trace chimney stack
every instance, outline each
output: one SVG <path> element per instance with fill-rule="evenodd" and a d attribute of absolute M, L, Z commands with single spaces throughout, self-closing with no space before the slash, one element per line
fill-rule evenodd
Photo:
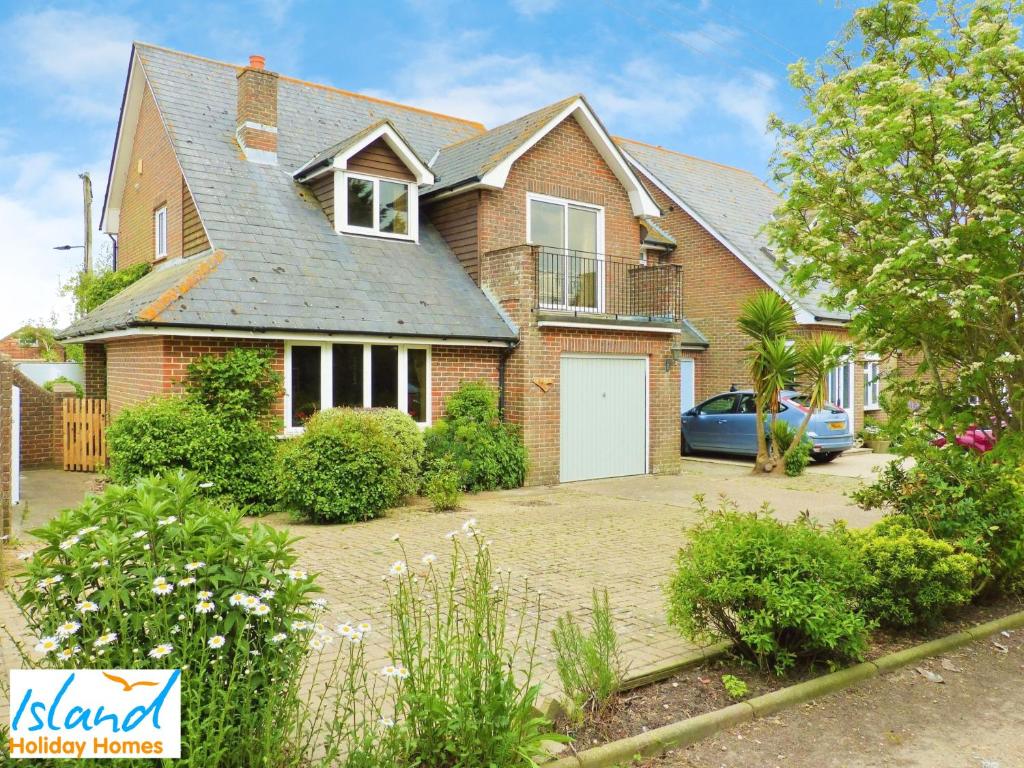
<path fill-rule="evenodd" d="M 278 74 L 265 70 L 265 57 L 261 55 L 251 55 L 247 66 L 238 73 L 236 137 L 248 161 L 265 164 L 277 164 L 277 104 Z"/>

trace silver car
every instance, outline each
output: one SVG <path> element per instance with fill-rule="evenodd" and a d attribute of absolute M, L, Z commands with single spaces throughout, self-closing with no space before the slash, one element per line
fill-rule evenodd
<path fill-rule="evenodd" d="M 757 455 L 756 412 L 753 392 L 748 389 L 716 395 L 681 415 L 681 445 L 683 455 L 698 450 L 753 456 Z M 811 459 L 822 463 L 831 461 L 854 444 L 851 416 L 843 409 L 830 403 L 812 415 L 806 435 L 812 443 Z M 807 413 L 806 397 L 792 390 L 785 390 L 780 394 L 778 418 L 790 424 L 794 430 L 798 429 Z"/>

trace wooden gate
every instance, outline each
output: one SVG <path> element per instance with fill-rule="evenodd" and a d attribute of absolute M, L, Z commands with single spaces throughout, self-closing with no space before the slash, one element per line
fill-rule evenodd
<path fill-rule="evenodd" d="M 63 422 L 63 464 L 66 471 L 96 471 L 105 468 L 107 460 L 106 438 L 105 434 L 107 423 L 107 403 L 106 399 L 69 397 L 62 400 Z"/>

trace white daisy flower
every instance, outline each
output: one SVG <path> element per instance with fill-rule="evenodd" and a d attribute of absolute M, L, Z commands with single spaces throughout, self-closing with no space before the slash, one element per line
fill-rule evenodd
<path fill-rule="evenodd" d="M 363 621 L 356 627 L 360 635 L 364 635 L 368 634 L 372 631 L 372 627 L 370 622 Z"/>
<path fill-rule="evenodd" d="M 245 595 L 242 599 L 240 603 L 244 608 L 249 610 L 253 609 L 261 603 L 258 597 L 254 595 Z"/>
<path fill-rule="evenodd" d="M 61 582 L 63 579 L 61 575 L 55 575 L 43 579 L 37 582 L 37 588 L 42 591 L 47 591 L 49 587 Z"/>
<path fill-rule="evenodd" d="M 381 675 L 388 678 L 396 677 L 398 673 L 398 668 L 393 665 L 387 665 L 382 667 L 380 671 Z"/>
<path fill-rule="evenodd" d="M 357 630 L 351 625 L 347 623 L 341 623 L 335 626 L 335 632 L 342 637 L 349 638 L 358 633 Z"/>
<path fill-rule="evenodd" d="M 159 644 L 153 648 L 147 653 L 150 658 L 158 659 L 162 658 L 173 652 L 173 645 L 169 644 Z"/>
<path fill-rule="evenodd" d="M 304 620 L 296 620 L 291 623 L 291 629 L 294 631 L 304 631 L 309 629 L 312 627 L 312 623 L 308 621 Z"/>
<path fill-rule="evenodd" d="M 198 484 L 198 487 L 202 489 L 208 489 L 213 487 L 214 483 L 210 481 L 205 481 Z"/>
<path fill-rule="evenodd" d="M 59 638 L 52 636 L 51 636 L 41 638 L 35 647 L 35 651 L 40 653 L 47 654 L 56 650 L 59 648 Z"/>
<path fill-rule="evenodd" d="M 326 609 L 328 602 L 325 598 L 319 597 L 311 600 L 311 605 L 319 609 Z"/>
<path fill-rule="evenodd" d="M 196 583 L 196 578 L 189 576 L 191 577 L 186 577 L 178 581 L 178 586 L 183 587 L 191 586 Z"/>
<path fill-rule="evenodd" d="M 93 643 L 93 647 L 102 647 L 110 644 L 116 641 L 118 636 L 116 632 L 112 632 L 101 635 Z"/>
<path fill-rule="evenodd" d="M 314 650 L 318 651 L 324 649 L 324 641 L 318 636 L 312 636 L 309 641 L 309 647 Z"/>
<path fill-rule="evenodd" d="M 63 660 L 70 660 L 81 652 L 80 646 L 75 646 L 60 650 L 57 656 Z"/>
<path fill-rule="evenodd" d="M 202 600 L 208 600 L 212 598 L 212 592 L 204 590 L 197 593 L 197 599 Z"/>
<path fill-rule="evenodd" d="M 77 633 L 81 626 L 80 622 L 74 621 L 69 621 L 58 626 L 56 633 L 58 637 L 65 638 Z"/>
<path fill-rule="evenodd" d="M 212 649 L 217 649 L 221 648 L 225 645 L 226 639 L 221 635 L 215 635 L 208 640 L 208 646 Z"/>
<path fill-rule="evenodd" d="M 246 593 L 240 592 L 236 592 L 231 595 L 229 599 L 229 604 L 232 606 L 238 606 L 242 604 L 244 600 L 248 597 Z"/>
<path fill-rule="evenodd" d="M 409 677 L 409 670 L 403 666 L 399 666 L 396 670 L 395 675 L 398 679 L 403 680 Z"/>
<path fill-rule="evenodd" d="M 155 594 L 159 596 L 165 596 L 170 594 L 173 592 L 174 586 L 169 583 L 163 583 L 152 587 L 151 591 Z"/>
<path fill-rule="evenodd" d="M 306 571 L 301 569 L 289 569 L 287 572 L 288 579 L 292 581 L 296 581 L 305 580 L 308 575 Z"/>
<path fill-rule="evenodd" d="M 391 566 L 389 570 L 390 575 L 395 576 L 399 576 L 406 572 L 407 569 L 404 561 L 395 561 Z"/>
<path fill-rule="evenodd" d="M 71 536 L 60 543 L 59 548 L 65 551 L 69 549 L 73 546 L 80 542 L 80 538 L 77 536 Z"/>
<path fill-rule="evenodd" d="M 462 530 L 464 533 L 468 533 L 473 530 L 477 527 L 477 522 L 475 518 L 471 518 L 464 522 L 462 526 Z"/>
<path fill-rule="evenodd" d="M 172 514 L 166 518 L 158 519 L 157 526 L 163 527 L 177 522 L 178 518 Z"/>
<path fill-rule="evenodd" d="M 168 583 L 168 578 L 161 576 L 154 578 L 153 582 L 152 582 L 154 586 L 157 586 Z"/>
<path fill-rule="evenodd" d="M 396 533 L 391 536 L 391 540 L 392 542 L 396 542 L 400 541 L 400 534 Z"/>
<path fill-rule="evenodd" d="M 248 609 L 251 614 L 261 617 L 269 614 L 271 610 L 269 606 L 262 603 L 251 609 Z"/>
<path fill-rule="evenodd" d="M 265 589 L 260 592 L 260 598 L 263 600 L 270 600 L 274 598 L 276 594 L 274 590 L 269 589 Z"/>
<path fill-rule="evenodd" d="M 287 638 L 287 634 L 283 632 L 274 635 L 269 638 L 269 642 L 273 644 L 278 644 L 282 642 Z"/>
<path fill-rule="evenodd" d="M 76 608 L 80 613 L 86 613 L 97 612 L 99 608 L 98 604 L 89 600 L 82 600 L 81 602 L 77 603 Z"/>
<path fill-rule="evenodd" d="M 445 536 L 446 539 L 450 540 L 454 540 L 459 535 L 458 531 L 454 530 L 453 531 L 449 531 Z"/>
<path fill-rule="evenodd" d="M 425 565 L 430 565 L 437 560 L 437 556 L 432 553 L 427 553 L 422 557 L 421 562 Z"/>
<path fill-rule="evenodd" d="M 132 539 L 140 539 L 148 535 L 148 531 L 140 530 L 132 534 Z"/>
<path fill-rule="evenodd" d="M 184 568 L 185 570 L 190 572 L 198 570 L 206 566 L 205 562 L 199 561 L 195 561 L 184 564 Z"/>
<path fill-rule="evenodd" d="M 207 614 L 212 613 L 215 608 L 215 604 L 211 601 L 207 600 L 200 600 L 196 605 L 194 611 L 199 614 Z"/>
<path fill-rule="evenodd" d="M 80 529 L 77 532 L 79 536 L 83 536 L 96 531 L 99 530 L 99 526 L 94 525 Z"/>

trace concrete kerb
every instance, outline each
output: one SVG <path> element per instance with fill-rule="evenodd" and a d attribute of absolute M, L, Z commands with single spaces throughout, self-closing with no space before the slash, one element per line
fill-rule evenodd
<path fill-rule="evenodd" d="M 677 722 L 640 734 L 544 763 L 543 768 L 607 768 L 622 763 L 628 764 L 635 756 L 652 757 L 672 747 L 686 746 L 738 724 L 771 714 L 844 689 L 879 675 L 935 655 L 946 653 L 1003 631 L 1024 627 L 1024 610 L 872 661 L 866 662 L 702 715 Z"/>

